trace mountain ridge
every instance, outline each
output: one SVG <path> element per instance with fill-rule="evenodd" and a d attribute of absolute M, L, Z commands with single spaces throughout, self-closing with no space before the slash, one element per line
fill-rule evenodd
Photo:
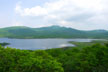
<path fill-rule="evenodd" d="M 59 26 L 52 26 L 37 28 L 32 28 L 24 26 L 14 26 L 12 27 L 0 28 L 0 37 L 16 38 L 108 38 L 108 31 L 106 30 L 93 30 L 89 31 L 79 30 L 72 28 L 63 27 Z"/>

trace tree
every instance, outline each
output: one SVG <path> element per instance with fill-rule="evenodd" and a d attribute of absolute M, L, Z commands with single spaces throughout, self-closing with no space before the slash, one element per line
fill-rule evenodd
<path fill-rule="evenodd" d="M 47 53 L 46 52 L 41 50 L 37 51 L 33 51 L 23 50 L 8 48 L 9 47 L 5 48 L 0 46 L 0 72 L 64 72 L 62 66 L 61 68 L 61 63 L 57 62 L 56 59 L 55 59 Z"/>

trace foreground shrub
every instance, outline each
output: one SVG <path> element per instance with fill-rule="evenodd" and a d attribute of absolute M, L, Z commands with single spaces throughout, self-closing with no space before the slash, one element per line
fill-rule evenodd
<path fill-rule="evenodd" d="M 44 51 L 31 51 L 31 52 L 27 50 L 23 50 L 8 48 L 4 48 L 0 46 L 0 72 L 63 72 L 63 68 L 61 67 L 61 63 L 57 62 L 54 58 Z"/>

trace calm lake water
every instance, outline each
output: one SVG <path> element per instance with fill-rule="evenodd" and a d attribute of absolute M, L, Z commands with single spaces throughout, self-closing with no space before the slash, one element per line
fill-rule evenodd
<path fill-rule="evenodd" d="M 74 45 L 69 43 L 69 41 L 83 42 L 89 42 L 93 40 L 94 39 L 14 39 L 4 38 L 0 38 L 0 43 L 5 42 L 10 43 L 10 45 L 7 45 L 10 47 L 20 49 L 34 50 L 41 49 L 45 49 L 56 48 L 60 48 L 70 46 L 76 46 Z"/>

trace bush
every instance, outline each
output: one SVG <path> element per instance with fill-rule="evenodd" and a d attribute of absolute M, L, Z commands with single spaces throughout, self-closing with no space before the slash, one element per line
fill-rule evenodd
<path fill-rule="evenodd" d="M 41 50 L 39 51 L 33 51 L 31 52 L 27 50 L 23 50 L 8 48 L 4 48 L 0 46 L 0 72 L 63 72 L 63 68 L 61 67 L 61 63 L 57 62 L 56 59 L 55 59 L 47 53 L 46 52 Z"/>

